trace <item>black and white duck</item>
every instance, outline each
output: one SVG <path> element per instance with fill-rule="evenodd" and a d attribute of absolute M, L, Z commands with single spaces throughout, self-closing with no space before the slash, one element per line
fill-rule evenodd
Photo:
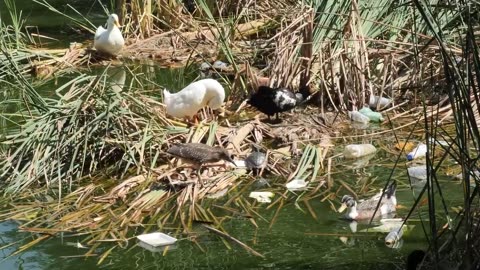
<path fill-rule="evenodd" d="M 277 88 L 273 88 L 266 86 L 259 86 L 256 92 L 251 95 L 247 103 L 254 107 L 261 112 L 267 115 L 269 120 L 271 116 L 276 115 L 276 120 L 279 121 L 279 113 L 291 110 L 292 109 L 302 103 L 309 95 L 309 91 L 308 87 L 301 88 L 299 93 L 294 93 L 290 90 L 286 88 L 281 87 Z"/>

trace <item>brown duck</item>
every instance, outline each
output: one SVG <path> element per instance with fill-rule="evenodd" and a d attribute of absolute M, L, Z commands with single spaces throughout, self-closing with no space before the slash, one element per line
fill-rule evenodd
<path fill-rule="evenodd" d="M 197 174 L 200 180 L 200 170 L 202 165 L 206 163 L 215 162 L 222 160 L 230 162 L 236 166 L 234 161 L 232 157 L 226 149 L 219 147 L 215 147 L 209 146 L 205 144 L 199 143 L 183 143 L 179 144 L 175 144 L 166 151 L 173 156 L 187 160 L 197 165 Z"/>

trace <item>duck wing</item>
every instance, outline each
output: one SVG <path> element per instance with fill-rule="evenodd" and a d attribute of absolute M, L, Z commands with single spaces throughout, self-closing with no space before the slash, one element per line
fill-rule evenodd
<path fill-rule="evenodd" d="M 369 199 L 359 203 L 357 206 L 357 211 L 371 211 L 375 210 L 381 197 L 382 196 L 375 195 L 375 196 Z"/>
<path fill-rule="evenodd" d="M 285 88 L 277 88 L 276 91 L 274 99 L 274 103 L 277 105 L 281 112 L 282 111 L 287 111 L 295 107 L 297 103 L 297 100 L 295 94 L 289 90 Z"/>
<path fill-rule="evenodd" d="M 95 40 L 99 40 L 102 34 L 107 31 L 106 29 L 101 26 L 99 26 L 96 31 L 95 35 L 94 39 L 95 37 Z"/>
<path fill-rule="evenodd" d="M 274 101 L 276 92 L 275 89 L 265 86 L 260 86 L 255 93 L 253 93 L 250 97 L 247 103 L 254 107 L 258 110 L 268 115 L 272 115 L 278 112 L 278 107 L 275 103 Z"/>
<path fill-rule="evenodd" d="M 184 143 L 182 144 L 178 144 L 174 145 L 167 150 L 167 153 L 178 157 L 187 159 L 195 162 L 202 163 L 210 161 L 216 161 L 220 160 L 216 158 L 215 152 L 216 154 L 220 149 L 203 144 L 199 143 Z"/>

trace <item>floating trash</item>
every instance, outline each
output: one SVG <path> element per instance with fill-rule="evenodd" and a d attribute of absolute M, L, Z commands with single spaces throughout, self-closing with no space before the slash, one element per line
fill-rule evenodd
<path fill-rule="evenodd" d="M 263 203 L 269 203 L 271 202 L 271 198 L 274 197 L 274 193 L 270 192 L 260 192 L 256 191 L 250 193 L 249 197 L 252 198 L 256 199 L 258 202 Z"/>
<path fill-rule="evenodd" d="M 307 182 L 303 179 L 297 178 L 293 179 L 293 180 L 286 184 L 287 189 L 291 191 L 302 190 L 306 188 L 307 184 Z"/>
<path fill-rule="evenodd" d="M 366 116 L 358 111 L 349 111 L 348 114 L 349 117 L 352 121 L 362 123 L 368 123 L 370 122 L 370 118 Z"/>
<path fill-rule="evenodd" d="M 349 164 L 345 164 L 346 167 L 352 169 L 359 169 L 367 167 L 369 165 L 370 161 L 375 155 L 376 154 L 368 154 L 370 155 L 363 156 L 354 160 L 354 161 Z"/>
<path fill-rule="evenodd" d="M 480 178 L 480 171 L 476 170 L 477 171 L 470 171 L 469 173 L 471 177 L 476 178 Z M 457 174 L 454 178 L 462 180 L 464 177 L 463 178 L 463 173 L 458 173 L 460 174 Z"/>
<path fill-rule="evenodd" d="M 381 113 L 372 111 L 369 107 L 364 107 L 358 111 L 360 112 L 360 113 L 368 117 L 371 122 L 380 122 L 384 121 L 384 118 L 383 118 Z"/>
<path fill-rule="evenodd" d="M 414 166 L 407 168 L 407 172 L 410 178 L 414 178 L 414 180 L 426 180 L 427 178 L 427 169 L 426 165 L 421 165 L 423 166 Z"/>
<path fill-rule="evenodd" d="M 170 245 L 154 247 L 150 245 L 143 242 L 139 242 L 138 245 L 139 246 L 149 251 L 158 253 L 163 252 L 168 249 L 169 250 L 173 250 L 177 248 L 177 245 L 174 244 Z"/>
<path fill-rule="evenodd" d="M 396 228 L 392 229 L 389 233 L 385 238 L 385 242 L 386 246 L 393 248 L 399 241 L 400 243 L 401 238 L 403 235 L 403 231 L 400 226 Z"/>
<path fill-rule="evenodd" d="M 136 236 L 138 240 L 139 240 L 143 247 L 155 248 L 174 244 L 177 240 L 177 239 L 166 234 L 160 232 L 156 232 L 154 233 L 144 234 Z"/>
<path fill-rule="evenodd" d="M 376 151 L 376 147 L 371 144 L 352 144 L 346 146 L 343 153 L 346 159 L 347 158 L 356 158 L 364 156 L 375 153 Z"/>
<path fill-rule="evenodd" d="M 379 220 L 382 224 L 381 225 L 366 229 L 365 229 L 360 232 L 373 232 L 388 233 L 395 229 L 397 229 L 401 227 L 404 221 L 400 218 L 387 218 Z M 401 230 L 411 230 L 414 226 L 415 225 L 404 225 Z"/>
<path fill-rule="evenodd" d="M 422 143 L 421 143 L 409 153 L 407 155 L 407 160 L 410 161 L 415 159 L 420 158 L 425 156 L 427 152 L 427 145 Z"/>
<path fill-rule="evenodd" d="M 392 102 L 392 100 L 388 98 L 377 96 L 375 96 L 371 95 L 369 101 L 369 107 L 373 109 L 379 108 L 377 109 L 383 109 L 389 106 Z"/>

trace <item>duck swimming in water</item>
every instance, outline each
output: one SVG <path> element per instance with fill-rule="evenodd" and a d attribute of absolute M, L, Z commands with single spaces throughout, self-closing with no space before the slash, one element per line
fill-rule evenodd
<path fill-rule="evenodd" d="M 395 195 L 396 187 L 396 181 L 393 181 L 386 189 L 382 197 L 382 191 L 371 198 L 358 203 L 352 196 L 348 195 L 344 195 L 341 201 L 342 205 L 338 211 L 342 213 L 345 208 L 348 208 L 348 212 L 345 216 L 346 219 L 353 220 L 369 219 L 375 214 L 375 217 L 386 215 L 392 213 L 396 211 L 397 200 Z M 380 199 L 381 199 L 380 205 L 377 211 L 375 212 L 377 206 Z"/>
<path fill-rule="evenodd" d="M 164 102 L 166 106 L 166 113 L 177 118 L 191 118 L 195 116 L 199 110 L 208 105 L 212 110 L 220 109 L 224 102 L 225 96 L 225 92 L 223 86 L 217 81 L 213 79 L 204 79 L 197 81 L 190 84 L 177 93 L 171 93 L 164 89 Z"/>
<path fill-rule="evenodd" d="M 286 88 L 281 87 L 277 88 L 273 88 L 266 86 L 259 86 L 257 91 L 251 95 L 247 103 L 254 107 L 261 112 L 267 115 L 269 120 L 272 115 L 276 115 L 276 120 L 279 121 L 279 113 L 282 112 L 288 111 L 299 105 L 301 103 L 309 96 L 308 88 L 302 88 L 299 93 L 294 94 L 293 92 Z"/>
<path fill-rule="evenodd" d="M 112 14 L 108 17 L 107 24 L 107 30 L 101 26 L 97 28 L 94 39 L 94 46 L 96 50 L 113 55 L 117 55 L 119 51 L 123 48 L 125 42 L 121 32 L 119 28 L 120 26 L 119 20 L 117 14 Z"/>

